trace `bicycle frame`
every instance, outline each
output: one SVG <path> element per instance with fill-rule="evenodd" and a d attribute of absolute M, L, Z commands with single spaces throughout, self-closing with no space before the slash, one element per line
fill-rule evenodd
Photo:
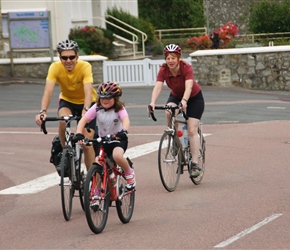
<path fill-rule="evenodd" d="M 94 163 L 90 168 L 87 174 L 84 190 L 84 205 L 87 222 L 90 228 L 95 233 L 101 233 L 105 227 L 107 221 L 109 208 L 112 204 L 114 200 L 118 214 L 119 218 L 123 223 L 128 223 L 132 216 L 134 208 L 135 196 L 135 189 L 127 190 L 126 185 L 127 182 L 123 170 L 106 154 L 103 144 L 107 143 L 118 142 L 120 141 L 111 140 L 111 136 L 94 139 L 85 139 L 83 144 L 87 145 L 98 144 L 99 146 L 98 162 Z M 110 175 L 112 170 L 116 179 L 111 179 Z M 132 163 L 127 157 L 127 161 L 132 169 Z"/>
<path fill-rule="evenodd" d="M 84 184 L 83 174 L 80 169 L 81 165 L 81 157 L 83 152 L 81 146 L 73 141 L 74 133 L 71 132 L 70 125 L 72 121 L 77 121 L 82 118 L 78 116 L 68 115 L 70 116 L 58 117 L 46 117 L 46 119 L 42 121 L 41 128 L 44 134 L 47 134 L 46 125 L 45 127 L 46 121 L 63 121 L 66 123 L 65 134 L 65 145 L 63 148 L 61 160 L 60 165 L 61 170 L 60 177 L 61 197 L 63 213 L 65 220 L 70 220 L 72 209 L 72 199 L 74 196 L 75 190 L 79 190 L 79 196 L 81 205 L 84 210 L 83 193 L 83 182 Z"/>
<path fill-rule="evenodd" d="M 109 170 L 112 170 L 117 178 L 118 175 L 125 177 L 125 175 L 122 171 L 121 168 L 116 165 L 107 155 L 102 144 L 105 143 L 120 142 L 116 140 L 110 141 L 106 141 L 104 142 L 101 138 L 97 138 L 99 139 L 87 140 L 87 141 L 92 143 L 97 141 L 100 145 L 98 158 L 98 162 L 103 168 L 103 175 L 102 186 L 105 187 L 107 186 L 107 181 L 109 186 L 110 194 L 110 200 L 113 201 L 121 200 L 125 194 L 129 194 L 133 192 L 135 190 L 130 190 L 126 193 L 122 192 L 122 194 L 120 194 L 120 190 L 114 186 L 112 184 L 109 177 Z M 102 191 L 102 200 L 106 194 Z M 91 190 L 91 197 L 93 197 L 93 190 Z M 93 187 L 97 184 L 93 183 Z"/>
<path fill-rule="evenodd" d="M 159 145 L 158 154 L 158 165 L 160 178 L 163 185 L 166 190 L 170 192 L 174 191 L 178 185 L 179 179 L 180 174 L 183 174 L 185 166 L 187 166 L 188 172 L 191 173 L 192 169 L 192 156 L 190 146 L 190 141 L 188 141 L 188 145 L 184 148 L 178 136 L 177 129 L 177 124 L 183 124 L 187 125 L 187 121 L 188 117 L 186 115 L 182 110 L 182 106 L 180 102 L 180 104 L 176 106 L 167 105 L 163 106 L 155 106 L 155 109 L 170 111 L 170 122 L 167 128 L 161 137 Z M 205 141 L 201 129 L 201 123 L 199 123 L 198 130 L 197 132 L 199 136 L 200 140 L 200 145 L 199 149 L 194 150 L 199 150 L 198 159 L 198 170 L 200 173 L 197 177 L 189 175 L 192 182 L 197 185 L 200 184 L 204 174 L 205 146 Z M 149 104 L 148 108 L 149 112 L 149 119 L 151 115 L 151 118 L 155 121 L 157 121 L 153 109 Z M 177 119 L 177 115 L 180 114 L 181 112 L 185 120 Z M 179 113 L 175 112 L 178 108 Z"/>

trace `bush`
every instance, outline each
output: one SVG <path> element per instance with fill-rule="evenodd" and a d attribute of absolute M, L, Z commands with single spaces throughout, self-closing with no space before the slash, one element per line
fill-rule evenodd
<path fill-rule="evenodd" d="M 139 16 L 147 21 L 152 23 L 157 29 L 171 29 L 180 28 L 203 27 L 205 24 L 206 20 L 205 20 L 203 4 L 203 0 L 138 0 L 138 6 Z"/>
<path fill-rule="evenodd" d="M 75 40 L 79 45 L 80 49 L 84 52 L 84 54 L 90 55 L 99 54 L 105 56 L 110 57 L 113 50 L 112 39 L 113 41 L 113 36 L 111 32 L 92 26 L 86 26 L 81 28 L 82 27 L 75 28 L 70 30 L 69 37 L 69 39 Z"/>
<path fill-rule="evenodd" d="M 249 27 L 251 32 L 256 33 L 268 33 L 285 32 L 289 32 L 290 28 L 290 0 L 285 0 L 281 2 L 272 1 L 268 0 L 264 0 L 262 1 L 256 2 L 252 4 L 250 10 Z"/>

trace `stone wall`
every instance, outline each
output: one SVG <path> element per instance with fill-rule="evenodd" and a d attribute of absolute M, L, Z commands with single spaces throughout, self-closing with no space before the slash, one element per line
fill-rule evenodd
<path fill-rule="evenodd" d="M 226 23 L 230 21 L 235 23 L 239 28 L 241 34 L 249 33 L 248 23 L 250 7 L 252 3 L 264 1 L 262 0 L 204 0 L 204 6 L 208 5 L 208 16 L 210 31 L 210 33 L 222 26 Z M 282 0 L 271 0 L 276 2 Z"/>
<path fill-rule="evenodd" d="M 271 90 L 281 90 L 290 91 L 290 46 L 278 46 L 274 47 L 269 47 L 234 49 L 223 50 L 197 51 L 189 55 L 193 58 L 192 65 L 194 69 L 195 79 L 202 85 L 234 86 L 238 86 L 250 89 Z"/>

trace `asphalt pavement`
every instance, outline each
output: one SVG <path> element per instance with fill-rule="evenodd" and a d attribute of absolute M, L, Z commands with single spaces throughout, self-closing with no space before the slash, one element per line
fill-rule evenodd
<path fill-rule="evenodd" d="M 133 161 L 137 180 L 136 202 L 132 219 L 128 224 L 120 223 L 115 208 L 110 206 L 109 218 L 104 231 L 98 235 L 93 234 L 88 227 L 84 214 L 77 197 L 74 198 L 72 217 L 68 223 L 62 217 L 59 178 L 53 165 L 49 163 L 51 140 L 57 132 L 57 123 L 48 124 L 48 135 L 42 134 L 34 120 L 35 115 L 39 110 L 44 87 L 43 82 L 30 82 L 24 79 L 17 83 L 14 79 L 0 86 L 0 249 L 187 249 L 211 249 L 215 248 L 234 249 L 289 249 L 290 244 L 289 229 L 290 220 L 289 165 L 289 156 L 290 124 L 289 120 L 290 100 L 288 92 L 251 90 L 233 87 L 202 86 L 205 102 L 205 111 L 202 118 L 206 144 L 206 170 L 201 184 L 197 186 L 192 183 L 186 171 L 181 177 L 177 189 L 170 193 L 165 190 L 161 183 L 158 170 L 158 144 L 165 127 L 164 111 L 156 112 L 157 122 L 148 119 L 146 108 L 149 102 L 153 86 L 128 87 L 124 89 L 122 98 L 129 113 L 131 122 L 129 133 L 129 147 L 127 151 Z M 55 88 L 48 112 L 49 116 L 55 116 L 57 108 L 58 88 Z M 168 90 L 164 87 L 157 104 L 164 104 L 168 96 Z"/>

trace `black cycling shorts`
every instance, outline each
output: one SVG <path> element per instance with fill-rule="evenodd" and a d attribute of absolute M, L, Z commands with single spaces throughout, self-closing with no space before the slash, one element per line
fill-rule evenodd
<path fill-rule="evenodd" d="M 110 157 L 112 156 L 113 149 L 117 147 L 121 147 L 124 151 L 125 153 L 128 146 L 128 140 L 123 140 L 123 141 L 111 143 L 109 144 L 104 144 L 104 150 L 109 158 Z M 97 155 L 95 156 L 97 156 L 99 152 L 97 151 L 96 150 Z"/>
<path fill-rule="evenodd" d="M 204 111 L 204 100 L 201 90 L 198 94 L 188 99 L 187 106 L 186 115 L 189 117 L 195 118 L 200 120 Z M 177 106 L 181 101 L 181 99 L 174 96 L 170 93 L 167 103 L 172 102 L 176 104 Z"/>
<path fill-rule="evenodd" d="M 72 115 L 77 116 L 82 116 L 82 113 L 84 105 L 82 104 L 74 104 L 69 102 L 62 99 L 60 99 L 59 104 L 58 110 L 64 107 L 69 108 L 71 111 Z M 93 119 L 88 125 L 88 127 L 94 130 L 96 130 L 96 119 Z M 91 106 L 95 104 L 95 102 L 93 102 L 92 101 Z"/>

